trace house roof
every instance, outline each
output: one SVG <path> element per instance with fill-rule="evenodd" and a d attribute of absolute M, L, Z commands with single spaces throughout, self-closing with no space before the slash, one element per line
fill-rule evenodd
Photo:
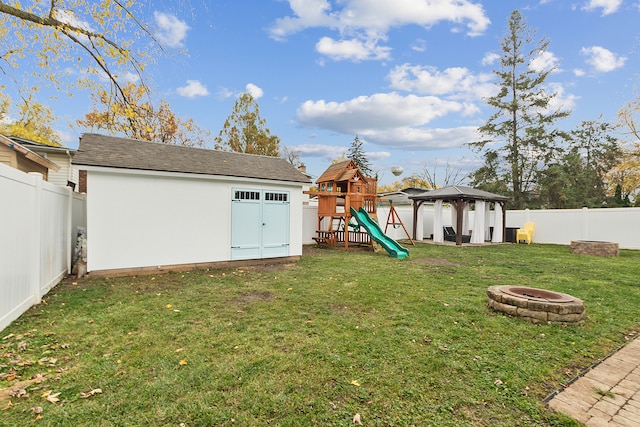
<path fill-rule="evenodd" d="M 403 205 L 412 204 L 412 200 L 409 199 L 409 194 L 402 191 L 393 191 L 395 192 L 378 193 L 378 202 L 388 202 L 392 203 L 396 205 Z"/>
<path fill-rule="evenodd" d="M 75 154 L 75 149 L 65 147 L 58 145 L 59 146 L 54 146 L 18 137 L 10 136 L 8 138 L 22 145 L 23 146 L 35 151 L 49 153 L 60 153 L 64 154 L 68 153 L 71 155 Z"/>
<path fill-rule="evenodd" d="M 310 183 L 309 178 L 288 162 L 282 158 L 206 149 L 151 142 L 94 134 L 84 134 L 80 139 L 79 149 L 73 159 L 73 165 L 171 172 L 226 176 L 296 182 Z"/>
<path fill-rule="evenodd" d="M 413 200 L 431 201 L 440 200 L 457 200 L 461 199 L 466 200 L 504 201 L 510 200 L 509 197 L 472 188 L 463 186 L 448 186 L 434 190 L 426 191 L 422 193 L 410 196 L 409 198 Z"/>
<path fill-rule="evenodd" d="M 16 141 L 11 138 L 0 135 L 0 144 L 3 144 L 10 148 L 10 149 L 20 153 L 26 158 L 31 161 L 44 167 L 56 171 L 60 170 L 60 166 L 53 162 L 38 154 Z"/>
<path fill-rule="evenodd" d="M 317 179 L 316 183 L 327 182 L 338 182 L 347 181 L 353 178 L 358 173 L 363 179 L 365 176 L 359 170 L 355 164 L 352 160 L 345 161 L 333 164 L 327 168 L 323 174 Z"/>

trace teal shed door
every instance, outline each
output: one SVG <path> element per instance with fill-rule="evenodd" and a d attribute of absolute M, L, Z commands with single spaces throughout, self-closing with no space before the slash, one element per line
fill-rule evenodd
<path fill-rule="evenodd" d="M 289 193 L 272 191 L 235 189 L 232 191 L 231 244 L 231 259 L 235 260 L 280 257 L 289 256 L 289 216 L 290 208 Z"/>

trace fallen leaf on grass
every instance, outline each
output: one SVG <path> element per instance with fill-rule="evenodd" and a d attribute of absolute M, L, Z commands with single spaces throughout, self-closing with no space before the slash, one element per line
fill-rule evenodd
<path fill-rule="evenodd" d="M 32 380 L 36 383 L 40 383 L 46 380 L 45 374 L 37 373 L 32 378 Z"/>
<path fill-rule="evenodd" d="M 99 389 L 94 389 L 90 391 L 85 393 L 81 393 L 80 398 L 88 398 L 93 396 L 97 394 L 102 394 L 102 389 L 98 388 Z"/>
<path fill-rule="evenodd" d="M 362 424 L 361 417 L 359 413 L 356 413 L 354 417 L 353 418 L 353 424 L 363 425 Z"/>
<path fill-rule="evenodd" d="M 14 406 L 13 405 L 11 401 L 9 401 L 6 407 L 2 408 L 0 408 L 0 411 L 5 411 L 10 409 Z"/>
<path fill-rule="evenodd" d="M 24 388 L 17 387 L 10 390 L 9 395 L 13 397 L 20 398 L 27 398 L 30 396 L 29 395 Z"/>
<path fill-rule="evenodd" d="M 354 380 L 349 383 L 355 386 L 359 387 L 362 385 L 356 380 Z"/>
<path fill-rule="evenodd" d="M 167 304 L 166 307 L 168 309 L 172 308 L 172 305 L 171 304 Z"/>
<path fill-rule="evenodd" d="M 48 390 L 50 391 L 43 392 L 41 396 L 51 403 L 56 403 L 60 401 L 61 400 L 57 397 L 61 394 L 60 392 L 51 394 L 52 390 Z"/>
<path fill-rule="evenodd" d="M 186 359 L 183 359 L 179 361 L 179 365 L 183 366 L 187 364 L 188 363 Z"/>
<path fill-rule="evenodd" d="M 31 410 L 36 414 L 40 414 L 44 411 L 42 407 L 38 406 L 39 407 L 32 407 Z"/>
<path fill-rule="evenodd" d="M 19 343 L 17 347 L 18 351 L 22 351 L 26 349 L 29 344 L 25 341 L 23 341 Z"/>

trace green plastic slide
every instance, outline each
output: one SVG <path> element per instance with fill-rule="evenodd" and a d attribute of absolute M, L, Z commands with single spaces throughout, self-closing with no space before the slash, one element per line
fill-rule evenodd
<path fill-rule="evenodd" d="M 357 212 L 352 206 L 350 209 L 352 215 L 360 226 L 364 228 L 372 239 L 383 247 L 388 252 L 389 256 L 402 259 L 407 257 L 409 253 L 407 249 L 403 247 L 394 240 L 383 233 L 377 222 L 372 219 L 366 211 L 362 207 Z"/>

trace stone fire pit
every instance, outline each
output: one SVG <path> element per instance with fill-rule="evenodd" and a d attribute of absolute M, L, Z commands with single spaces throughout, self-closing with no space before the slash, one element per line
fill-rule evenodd
<path fill-rule="evenodd" d="M 585 315 L 584 305 L 583 301 L 570 295 L 536 288 L 513 286 L 492 286 L 487 289 L 488 305 L 493 309 L 511 315 L 524 318 L 535 323 L 547 322 L 565 324 L 577 324 L 581 323 Z"/>
<path fill-rule="evenodd" d="M 617 257 L 619 254 L 619 247 L 618 243 L 599 241 L 594 241 L 578 240 L 576 241 L 571 241 L 571 253 L 586 255 L 606 257 Z"/>

